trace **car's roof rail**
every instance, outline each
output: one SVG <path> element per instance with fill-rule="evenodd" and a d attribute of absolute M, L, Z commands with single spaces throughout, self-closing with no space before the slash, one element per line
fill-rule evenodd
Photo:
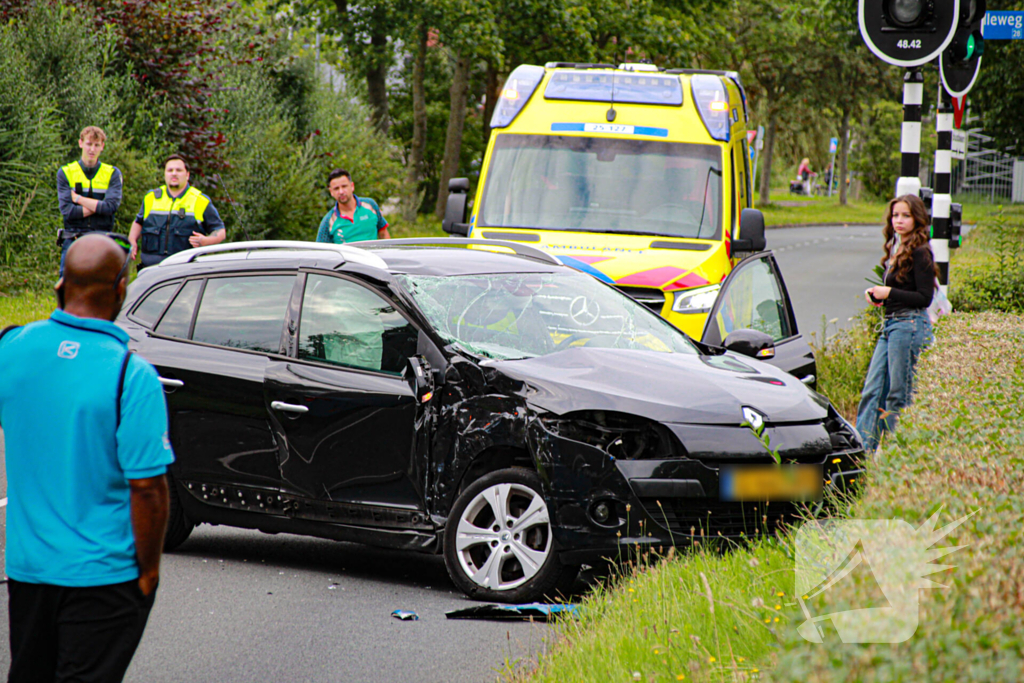
<path fill-rule="evenodd" d="M 387 264 L 375 254 L 371 254 L 362 249 L 348 245 L 288 240 L 261 240 L 236 242 L 188 249 L 168 256 L 159 265 L 175 265 L 193 262 L 197 257 L 209 254 L 248 252 L 267 252 L 275 250 L 308 251 L 318 251 L 333 252 L 345 261 L 349 261 L 383 269 L 387 269 Z"/>
<path fill-rule="evenodd" d="M 559 259 L 540 249 L 519 243 L 492 239 L 443 237 L 435 238 L 407 238 L 362 242 L 360 249 L 431 246 L 459 246 L 476 245 L 509 249 L 516 255 L 554 265 L 563 265 Z"/>

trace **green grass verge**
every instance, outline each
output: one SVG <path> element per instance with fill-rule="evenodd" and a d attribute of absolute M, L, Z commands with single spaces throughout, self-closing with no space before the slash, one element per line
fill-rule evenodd
<path fill-rule="evenodd" d="M 915 636 L 900 644 L 842 644 L 836 639 L 824 646 L 802 641 L 792 628 L 782 630 L 784 650 L 773 676 L 777 680 L 823 681 L 844 680 L 871 681 L 1017 681 L 1024 678 L 1024 600 L 1024 555 L 1021 551 L 1021 522 L 1024 512 L 1024 390 L 1024 368 L 1019 351 L 1024 344 L 1024 317 L 990 313 L 948 315 L 937 324 L 937 344 L 923 356 L 919 367 L 915 402 L 904 414 L 894 438 L 885 440 L 881 456 L 869 464 L 864 496 L 852 509 L 852 517 L 868 519 L 899 518 L 916 527 L 943 505 L 939 526 L 978 511 L 937 546 L 965 548 L 936 562 L 955 567 L 932 577 L 949 589 L 920 590 L 920 622 Z M 869 575 L 838 583 L 829 591 L 829 612 L 863 605 L 872 588 Z M 789 609 L 789 615 L 798 623 L 798 613 Z"/>
<path fill-rule="evenodd" d="M 650 564 L 629 563 L 612 588 L 599 588 L 582 600 L 579 620 L 559 620 L 557 627 L 560 638 L 549 654 L 541 655 L 536 670 L 522 663 L 509 663 L 501 675 L 507 681 L 660 681 L 757 678 L 777 653 L 781 606 L 793 591 L 792 561 L 776 541 L 768 539 L 755 542 L 745 551 L 724 553 L 698 548 L 678 558 Z"/>
<path fill-rule="evenodd" d="M 838 196 L 826 197 L 793 195 L 784 190 L 773 190 L 770 196 L 771 204 L 759 207 L 764 213 L 766 226 L 826 224 L 847 224 L 862 223 L 882 225 L 888 201 L 884 201 L 870 198 L 858 201 L 851 200 L 845 207 L 839 204 Z M 988 202 L 987 198 L 974 195 L 955 195 L 952 200 L 964 206 L 963 220 L 971 224 L 989 217 L 1000 211 L 1001 204 Z M 1008 214 L 1024 216 L 1024 205 L 1004 208 Z"/>
<path fill-rule="evenodd" d="M 23 325 L 36 320 L 47 318 L 56 307 L 56 299 L 53 293 L 47 293 L 27 291 L 16 295 L 7 295 L 0 293 L 0 329 L 12 325 Z"/>

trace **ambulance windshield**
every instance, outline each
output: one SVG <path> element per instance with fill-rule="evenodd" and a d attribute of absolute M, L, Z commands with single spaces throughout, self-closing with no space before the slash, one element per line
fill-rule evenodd
<path fill-rule="evenodd" d="M 632 139 L 573 136 L 500 134 L 495 141 L 477 222 L 479 226 L 642 234 L 703 239 L 721 239 L 722 209 L 721 153 L 717 146 Z"/>

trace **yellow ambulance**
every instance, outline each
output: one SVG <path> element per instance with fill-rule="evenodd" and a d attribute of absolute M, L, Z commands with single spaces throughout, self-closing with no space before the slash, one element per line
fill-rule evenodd
<path fill-rule="evenodd" d="M 747 135 L 747 101 L 738 73 L 674 68 L 666 70 L 647 64 L 584 64 L 556 62 L 544 66 L 520 65 L 510 74 L 497 101 L 491 123 L 492 130 L 472 208 L 468 209 L 468 179 L 452 179 L 443 229 L 455 236 L 523 242 L 550 252 L 565 263 L 614 286 L 654 310 L 695 339 L 721 342 L 733 328 L 767 329 L 778 344 L 795 334 L 795 319 L 773 258 L 762 264 L 775 283 L 761 286 L 776 293 L 769 326 L 756 324 L 756 301 L 750 300 L 754 279 L 745 286 L 742 320 L 733 320 L 725 310 L 715 318 L 722 286 L 741 258 L 765 248 L 763 215 L 752 207 L 751 164 Z M 804 366 L 810 349 L 801 343 L 796 366 Z"/>

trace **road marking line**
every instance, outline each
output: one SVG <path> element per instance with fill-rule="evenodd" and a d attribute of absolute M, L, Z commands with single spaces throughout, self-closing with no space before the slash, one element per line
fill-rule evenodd
<path fill-rule="evenodd" d="M 8 500 L 6 497 L 2 499 L 0 499 L 0 508 L 5 507 L 7 504 Z"/>

